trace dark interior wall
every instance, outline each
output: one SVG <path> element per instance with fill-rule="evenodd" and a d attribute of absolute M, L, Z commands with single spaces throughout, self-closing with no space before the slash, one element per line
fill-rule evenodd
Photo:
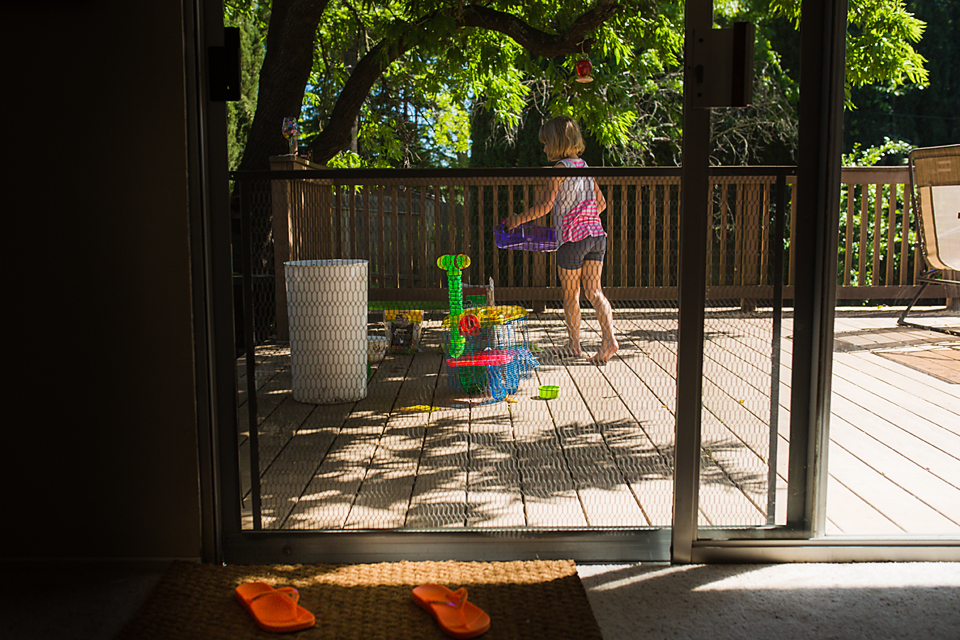
<path fill-rule="evenodd" d="M 191 303 L 184 24 L 182 2 L 166 0 L 94 0 L 34 2 L 2 0 L 4 62 L 2 208 L 9 270 L 5 291 L 7 366 L 14 384 L 4 394 L 6 410 L 0 445 L 3 452 L 5 558 L 195 558 L 200 556 L 200 514 Z"/>

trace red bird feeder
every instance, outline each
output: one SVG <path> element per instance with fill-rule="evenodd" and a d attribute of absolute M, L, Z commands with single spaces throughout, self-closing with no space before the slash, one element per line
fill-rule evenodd
<path fill-rule="evenodd" d="M 590 74 L 592 70 L 592 65 L 589 59 L 583 58 L 577 62 L 576 69 L 578 76 L 575 81 L 582 83 L 588 83 L 594 81 Z"/>

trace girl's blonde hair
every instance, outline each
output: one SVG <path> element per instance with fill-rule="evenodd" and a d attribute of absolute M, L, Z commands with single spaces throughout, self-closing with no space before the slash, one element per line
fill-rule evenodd
<path fill-rule="evenodd" d="M 558 161 L 570 157 L 576 157 L 584 150 L 585 146 L 579 126 L 576 121 L 567 116 L 560 116 L 546 121 L 542 126 L 539 132 L 539 140 L 546 145 L 546 153 L 549 161 Z"/>

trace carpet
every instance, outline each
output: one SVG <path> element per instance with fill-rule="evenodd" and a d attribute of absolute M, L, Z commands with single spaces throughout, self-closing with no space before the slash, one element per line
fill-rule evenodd
<path fill-rule="evenodd" d="M 960 637 L 960 563 L 875 563 L 744 565 L 579 565 L 579 571 L 605 640 L 955 640 Z"/>
<path fill-rule="evenodd" d="M 929 348 L 908 349 L 892 351 L 875 351 L 876 355 L 886 358 L 949 383 L 960 384 L 960 343 L 957 347 Z"/>
<path fill-rule="evenodd" d="M 487 612 L 492 620 L 490 630 L 481 637 L 487 640 L 502 638 L 601 639 L 601 635 L 573 561 L 549 561 L 476 563 L 452 562 L 408 562 L 350 565 L 315 565 L 225 566 L 180 562 L 171 566 L 139 611 L 116 640 L 204 640 L 290 637 L 300 639 L 328 638 L 349 639 L 447 639 L 432 617 L 411 600 L 411 588 L 424 583 L 441 583 L 453 589 L 467 587 L 469 600 Z M 263 632 L 234 598 L 234 587 L 247 581 L 262 581 L 275 586 L 295 586 L 300 593 L 300 605 L 314 613 L 317 626 L 285 636 Z"/>

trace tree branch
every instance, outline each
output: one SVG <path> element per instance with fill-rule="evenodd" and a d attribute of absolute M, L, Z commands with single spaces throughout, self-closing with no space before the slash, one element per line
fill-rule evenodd
<path fill-rule="evenodd" d="M 531 53 L 548 58 L 579 53 L 596 39 L 585 37 L 623 8 L 618 0 L 599 0 L 596 6 L 581 15 L 562 33 L 550 33 L 532 26 L 515 15 L 495 10 L 481 5 L 473 4 L 467 6 L 457 21 L 459 26 L 483 28 L 501 33 L 511 38 Z"/>
<path fill-rule="evenodd" d="M 532 54 L 547 57 L 580 53 L 590 46 L 595 39 L 585 37 L 624 7 L 618 0 L 599 0 L 595 6 L 581 15 L 563 33 L 551 33 L 534 27 L 515 15 L 491 9 L 481 4 L 470 4 L 454 17 L 457 26 L 481 28 L 499 32 L 513 39 Z M 372 87 L 389 66 L 416 44 L 407 35 L 421 28 L 433 15 L 411 24 L 409 29 L 395 41 L 383 39 L 367 53 L 357 64 L 340 93 L 326 126 L 314 139 L 310 146 L 315 162 L 324 163 L 349 145 L 351 129 Z"/>
<path fill-rule="evenodd" d="M 239 169 L 248 170 L 265 168 L 270 156 L 285 153 L 287 145 L 280 132 L 282 118 L 299 115 L 307 82 L 312 64 L 313 41 L 317 27 L 329 0 L 274 0 L 267 38 L 267 46 L 260 74 L 258 103 Z"/>
<path fill-rule="evenodd" d="M 351 144 L 351 130 L 372 87 L 390 65 L 404 55 L 411 47 L 409 39 L 402 37 L 395 44 L 383 39 L 362 57 L 354 68 L 338 97 L 327 124 L 321 132 L 315 137 L 310 146 L 315 163 L 324 163 Z"/>

